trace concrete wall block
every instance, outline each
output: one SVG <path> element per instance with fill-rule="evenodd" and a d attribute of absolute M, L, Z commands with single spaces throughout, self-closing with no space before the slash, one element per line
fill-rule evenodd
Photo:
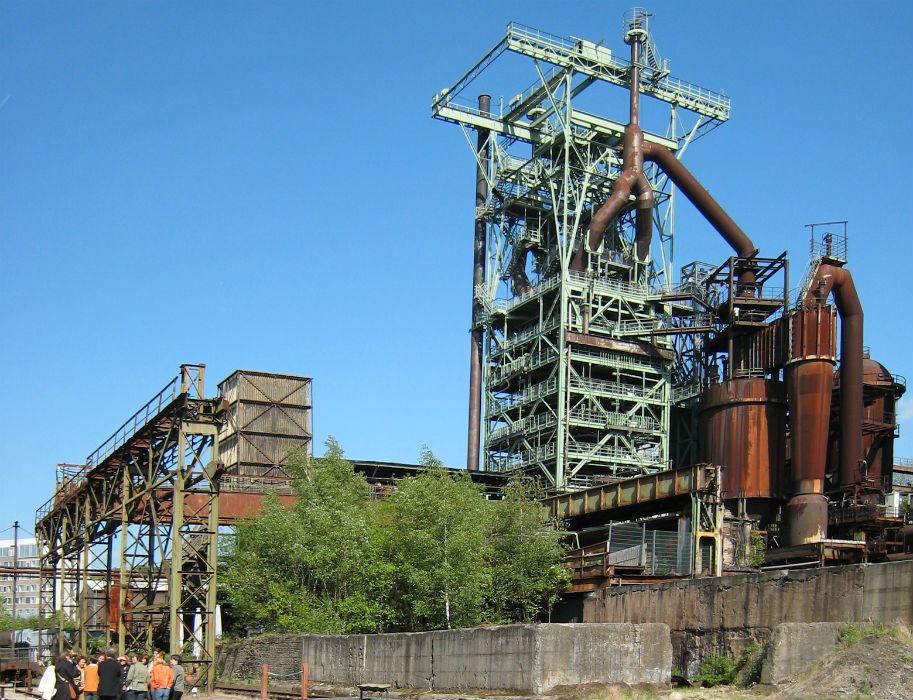
<path fill-rule="evenodd" d="M 892 563 L 835 567 L 797 571 L 771 571 L 766 573 L 671 582 L 664 584 L 632 585 L 617 589 L 608 589 L 584 601 L 584 620 L 588 622 L 660 622 L 668 624 L 675 630 L 703 631 L 763 628 L 768 630 L 782 622 L 818 622 L 873 619 L 896 619 L 913 620 L 913 600 L 906 593 L 905 583 L 913 574 L 913 562 Z"/>
<path fill-rule="evenodd" d="M 543 625 L 539 627 L 539 650 L 537 656 L 537 677 L 534 692 L 545 693 L 558 686 L 593 683 L 667 686 L 671 681 L 672 649 L 669 626 L 663 624 L 649 623 L 640 625 L 626 624 L 585 624 Z"/>
<path fill-rule="evenodd" d="M 389 683 L 398 688 L 431 688 L 433 672 L 432 665 L 432 639 L 429 634 L 413 633 L 400 633 L 381 635 L 362 635 L 363 658 L 360 669 L 356 676 L 359 682 L 368 682 Z"/>
<path fill-rule="evenodd" d="M 318 682 L 335 683 L 351 685 L 357 683 L 362 664 L 363 650 L 360 637 L 352 635 L 307 635 L 299 635 L 299 658 L 308 662 L 310 678 Z"/>
<path fill-rule="evenodd" d="M 909 624 L 913 621 L 913 598 L 910 594 L 910 582 L 913 578 L 913 561 L 905 561 L 870 565 L 864 568 L 864 589 L 862 611 L 860 617 L 844 619 L 870 619 L 888 622 L 901 620 Z"/>
<path fill-rule="evenodd" d="M 669 627 L 663 624 L 549 624 L 541 625 L 513 625 L 419 633 L 372 635 L 299 635 L 259 637 L 222 648 L 218 657 L 221 676 L 258 677 L 261 662 L 269 663 L 273 680 L 294 678 L 303 659 L 308 662 L 312 681 L 351 686 L 364 682 L 388 683 L 396 687 L 445 690 L 480 689 L 541 693 L 560 685 L 595 683 L 667 686 L 670 681 L 672 650 Z"/>
<path fill-rule="evenodd" d="M 829 622 L 817 623 L 783 623 L 776 625 L 769 639 L 761 674 L 761 682 L 765 684 L 778 684 L 790 677 L 800 673 L 823 657 L 835 651 L 839 643 L 840 629 L 847 623 Z"/>
<path fill-rule="evenodd" d="M 433 646 L 433 684 L 436 689 L 494 688 L 530 691 L 535 687 L 535 654 L 537 646 L 535 625 L 510 625 L 439 631 L 429 633 Z"/>
<path fill-rule="evenodd" d="M 672 630 L 675 664 L 692 678 L 702 659 L 711 654 L 728 653 L 737 659 L 748 640 L 763 643 L 780 623 L 839 623 L 878 620 L 890 623 L 896 620 L 913 623 L 913 597 L 909 593 L 909 583 L 913 578 L 913 561 L 757 573 L 727 577 L 677 581 L 668 583 L 636 585 L 607 589 L 583 599 L 583 619 L 587 622 L 616 623 L 667 623 Z"/>

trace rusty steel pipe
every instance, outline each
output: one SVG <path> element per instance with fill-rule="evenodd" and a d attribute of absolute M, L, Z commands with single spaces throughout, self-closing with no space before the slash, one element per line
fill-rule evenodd
<path fill-rule="evenodd" d="M 585 250 L 591 251 L 596 250 L 608 226 L 627 204 L 632 193 L 636 195 L 635 243 L 637 259 L 644 260 L 649 252 L 652 236 L 652 211 L 655 203 L 652 186 L 644 172 L 644 162 L 653 162 L 661 169 L 741 258 L 752 258 L 759 252 L 751 240 L 720 205 L 668 148 L 646 141 L 639 126 L 639 68 L 637 61 L 639 42 L 635 40 L 632 44 L 631 116 L 625 132 L 623 146 L 623 170 L 613 184 L 610 196 L 591 219 Z M 738 281 L 744 285 L 752 285 L 755 280 L 755 271 L 744 266 L 739 272 Z M 583 248 L 576 252 L 570 267 L 578 271 L 583 270 L 584 252 Z"/>
<path fill-rule="evenodd" d="M 792 489 L 794 494 L 819 494 L 824 492 L 824 483 L 833 380 L 833 360 L 810 358 L 797 360 L 787 365 L 785 371 L 791 418 Z"/>
<path fill-rule="evenodd" d="M 640 66 L 640 49 L 643 36 L 639 31 L 635 31 L 625 37 L 631 46 L 630 57 L 631 55 L 631 62 L 629 116 L 629 125 L 639 126 L 639 112 L 640 78 L 641 73 Z"/>
<path fill-rule="evenodd" d="M 526 273 L 526 265 L 530 249 L 517 249 L 514 253 L 509 268 L 513 292 L 518 296 L 526 293 L 532 290 L 532 285 Z"/>
<path fill-rule="evenodd" d="M 628 204 L 633 192 L 635 196 L 635 254 L 637 260 L 644 261 L 649 254 L 653 223 L 653 212 L 655 201 L 652 185 L 644 173 L 644 137 L 639 123 L 640 46 L 644 36 L 639 33 L 633 33 L 630 38 L 631 56 L 629 122 L 625 130 L 622 153 L 623 170 L 613 183 L 609 197 L 599 208 L 590 220 L 585 246 L 576 252 L 571 262 L 571 270 L 583 271 L 585 253 L 597 250 L 608 226 Z"/>
<path fill-rule="evenodd" d="M 861 483 L 860 463 L 862 459 L 863 395 L 863 329 L 864 313 L 850 270 L 827 264 L 820 264 L 805 300 L 824 304 L 833 291 L 836 307 L 841 320 L 840 339 L 840 451 L 839 468 L 840 486 L 845 489 Z"/>
<path fill-rule="evenodd" d="M 649 254 L 653 224 L 653 211 L 655 204 L 655 199 L 652 185 L 644 172 L 644 135 L 639 126 L 640 66 L 640 51 L 643 35 L 638 32 L 631 36 L 631 62 L 632 66 L 630 88 L 629 122 L 628 131 L 631 135 L 630 139 L 626 138 L 627 153 L 624 154 L 624 164 L 626 169 L 630 168 L 636 177 L 633 184 L 632 190 L 636 196 L 635 205 L 635 252 L 637 261 L 645 261 Z"/>
<path fill-rule="evenodd" d="M 644 157 L 646 161 L 656 163 L 692 204 L 741 258 L 753 258 L 759 251 L 745 233 L 685 166 L 677 159 L 672 151 L 662 145 L 644 142 Z M 753 284 L 755 280 L 754 269 L 743 268 L 739 271 L 738 280 L 743 284 Z"/>
<path fill-rule="evenodd" d="M 479 209 L 485 206 L 488 195 L 487 173 L 490 157 L 490 132 L 486 129 L 479 129 L 477 135 L 477 156 L 475 205 L 474 216 L 475 223 L 474 231 L 472 305 L 472 326 L 471 335 L 468 428 L 467 445 L 467 470 L 472 471 L 479 471 L 480 445 L 483 329 L 478 325 L 477 316 L 483 310 L 476 291 L 479 286 L 484 284 L 486 245 L 486 228 L 484 219 L 479 215 Z M 478 97 L 479 112 L 486 116 L 490 110 L 491 96 L 483 94 Z"/>
<path fill-rule="evenodd" d="M 261 665 L 260 694 L 260 700 L 268 700 L 269 671 L 269 665 L 265 663 Z"/>

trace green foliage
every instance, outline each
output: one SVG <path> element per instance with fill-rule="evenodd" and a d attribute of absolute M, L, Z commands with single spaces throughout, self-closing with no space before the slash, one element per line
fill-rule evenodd
<path fill-rule="evenodd" d="M 759 568 L 764 564 L 767 548 L 767 543 L 765 538 L 762 533 L 755 531 L 751 532 L 748 556 L 748 564 L 753 568 Z"/>
<path fill-rule="evenodd" d="M 389 565 L 385 563 L 373 522 L 374 504 L 369 500 L 370 488 L 363 476 L 356 474 L 335 442 L 329 441 L 326 456 L 318 459 L 296 458 L 291 465 L 298 501 L 293 509 L 284 508 L 275 494 L 268 494 L 259 516 L 237 527 L 235 541 L 228 546 L 220 572 L 222 588 L 235 615 L 247 625 L 272 630 L 341 633 L 384 629 L 391 612 L 382 602 L 392 582 Z"/>
<path fill-rule="evenodd" d="M 874 621 L 864 629 L 864 636 L 881 637 L 886 637 L 897 638 L 898 631 L 896 627 L 888 625 L 882 621 Z"/>
<path fill-rule="evenodd" d="M 506 488 L 504 500 L 494 503 L 495 514 L 491 536 L 492 548 L 490 561 L 493 574 L 493 585 L 491 603 L 494 621 L 530 622 L 539 618 L 553 606 L 559 593 L 570 584 L 570 573 L 561 563 L 566 548 L 562 541 L 562 531 L 550 523 L 548 511 L 537 501 L 540 495 L 529 479 L 513 479 Z"/>
<path fill-rule="evenodd" d="M 87 642 L 87 648 L 84 650 L 86 654 L 93 655 L 98 655 L 104 652 L 106 648 L 104 636 L 96 636 L 88 638 Z"/>
<path fill-rule="evenodd" d="M 761 645 L 753 641 L 747 645 L 733 668 L 733 676 L 732 680 L 746 686 L 760 682 L 760 677 L 764 659 L 763 649 Z"/>
<path fill-rule="evenodd" d="M 60 614 L 48 617 L 36 616 L 16 616 L 15 625 L 11 613 L 7 610 L 2 602 L 0 602 L 0 632 L 5 632 L 12 631 L 14 628 L 18 630 L 29 629 L 55 628 L 61 625 L 61 621 Z M 64 621 L 62 625 L 64 629 L 75 629 L 75 624 L 70 621 Z"/>
<path fill-rule="evenodd" d="M 701 660 L 698 677 L 708 687 L 731 684 L 735 677 L 736 673 L 736 667 L 732 660 L 727 655 L 711 655 Z"/>
<path fill-rule="evenodd" d="M 839 641 L 843 646 L 850 647 L 859 643 L 862 638 L 862 634 L 859 628 L 855 625 L 850 624 L 840 628 L 839 633 Z"/>
<path fill-rule="evenodd" d="M 331 440 L 324 458 L 295 460 L 291 466 L 298 499 L 293 509 L 285 508 L 274 493 L 266 499 L 260 516 L 238 526 L 234 541 L 223 544 L 220 585 L 236 619 L 245 627 L 256 626 L 268 631 L 300 631 L 336 633 L 437 629 L 500 622 L 533 620 L 548 609 L 569 578 L 560 561 L 564 551 L 557 532 L 548 522 L 546 510 L 535 500 L 528 484 L 519 481 L 509 487 L 504 501 L 489 501 L 467 474 L 452 474 L 426 449 L 422 456 L 424 472 L 398 481 L 394 493 L 385 501 L 372 500 L 370 487 L 345 459 L 339 446 Z"/>
<path fill-rule="evenodd" d="M 485 593 L 492 586 L 491 573 L 486 565 L 487 540 L 492 514 L 480 488 L 470 480 L 468 474 L 451 476 L 433 456 L 425 450 L 421 459 L 426 470 L 417 476 L 399 481 L 395 492 L 384 505 L 385 516 L 382 529 L 386 534 L 386 552 L 396 571 L 395 607 L 401 615 L 400 621 L 407 629 L 428 629 L 470 626 L 483 622 Z"/>

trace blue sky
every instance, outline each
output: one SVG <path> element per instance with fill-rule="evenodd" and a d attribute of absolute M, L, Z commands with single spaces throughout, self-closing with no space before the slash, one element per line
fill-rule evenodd
<path fill-rule="evenodd" d="M 17 518 L 31 529 L 35 508 L 50 496 L 57 462 L 79 462 L 186 362 L 206 362 L 209 389 L 239 366 L 314 376 L 316 441 L 333 434 L 353 458 L 413 461 L 425 443 L 451 466 L 464 460 L 473 186 L 471 155 L 459 128 L 430 119 L 430 97 L 461 74 L 498 39 L 511 19 L 557 34 L 587 37 L 621 50 L 620 25 L 626 2 L 313 3 L 309 2 L 113 2 L 57 3 L 7 0 L 0 7 L 0 304 L 5 339 L 0 348 L 0 468 L 4 484 L 0 528 Z M 732 95 L 732 120 L 690 149 L 686 162 L 767 255 L 789 250 L 796 280 L 807 258 L 806 222 L 850 219 L 850 264 L 866 310 L 866 344 L 894 372 L 912 376 L 909 280 L 913 88 L 908 48 L 913 2 L 717 2 L 652 2 L 654 38 L 677 76 Z M 677 259 L 721 260 L 730 254 L 705 223 L 681 206 Z M 913 440 L 904 431 L 897 454 L 913 455 Z"/>

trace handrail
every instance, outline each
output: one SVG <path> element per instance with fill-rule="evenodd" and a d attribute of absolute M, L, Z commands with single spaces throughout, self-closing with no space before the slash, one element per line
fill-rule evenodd
<path fill-rule="evenodd" d="M 517 50 L 511 42 L 527 43 L 553 55 L 554 59 L 563 59 L 588 72 L 601 72 L 581 64 L 582 60 L 602 67 L 602 77 L 612 76 L 614 82 L 629 73 L 631 65 L 629 61 L 606 51 L 597 56 L 587 50 L 593 43 L 572 37 L 562 37 L 513 22 L 508 25 L 506 40 L 508 49 Z M 731 109 L 731 99 L 723 94 L 663 73 L 649 66 L 641 66 L 641 90 L 660 99 L 677 103 L 716 119 L 728 120 Z M 555 64 L 564 65 L 562 61 L 556 60 Z"/>
<path fill-rule="evenodd" d="M 175 377 L 167 384 L 151 399 L 128 419 L 86 459 L 86 471 L 99 464 L 115 450 L 124 444 L 172 401 L 178 396 L 180 387 L 179 378 Z"/>
<path fill-rule="evenodd" d="M 645 371 L 659 372 L 663 371 L 662 363 L 647 357 L 641 357 L 606 351 L 594 350 L 574 345 L 571 351 L 572 357 L 576 359 L 590 359 L 623 367 Z"/>
<path fill-rule="evenodd" d="M 662 397 L 656 395 L 657 386 L 650 388 L 645 388 L 621 382 L 593 379 L 580 379 L 573 377 L 569 381 L 570 388 L 579 391 L 605 393 L 615 397 L 635 399 L 636 398 L 658 401 L 663 401 Z"/>

